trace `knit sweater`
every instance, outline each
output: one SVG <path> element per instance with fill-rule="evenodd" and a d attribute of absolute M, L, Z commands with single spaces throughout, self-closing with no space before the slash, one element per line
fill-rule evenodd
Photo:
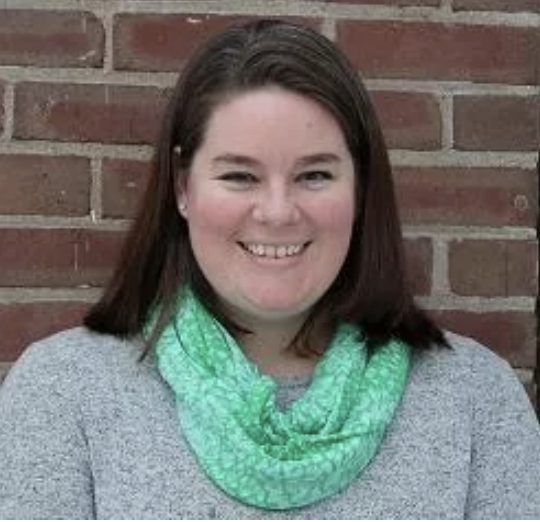
<path fill-rule="evenodd" d="M 197 519 L 343 519 L 540 518 L 540 426 L 521 384 L 505 361 L 472 340 L 449 334 L 452 349 L 435 349 L 415 355 L 404 397 L 380 448 L 366 470 L 341 493 L 310 506 L 283 511 L 265 511 L 242 504 L 229 497 L 205 476 L 180 432 L 173 394 L 158 372 L 151 357 L 140 362 L 141 345 L 77 328 L 31 345 L 11 371 L 0 390 L 0 518 L 39 519 Z M 279 407 L 284 408 L 300 396 L 309 384 L 306 378 L 279 380 Z"/>

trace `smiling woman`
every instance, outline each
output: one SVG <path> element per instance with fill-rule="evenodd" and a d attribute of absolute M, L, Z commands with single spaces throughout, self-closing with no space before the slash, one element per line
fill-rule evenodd
<path fill-rule="evenodd" d="M 521 385 L 507 364 L 475 341 L 444 332 L 415 304 L 408 284 L 389 160 L 379 123 L 364 86 L 344 55 L 327 39 L 310 29 L 289 23 L 263 20 L 227 29 L 198 49 L 180 76 L 169 105 L 153 164 L 153 175 L 113 279 L 80 328 L 58 334 L 29 348 L 12 370 L 0 392 L 0 518 L 203 518 L 248 519 L 269 517 L 315 519 L 539 518 L 540 510 L 540 427 Z"/>
<path fill-rule="evenodd" d="M 206 280 L 218 296 L 224 312 L 230 319 L 257 334 L 255 343 L 270 347 L 266 353 L 251 348 L 255 335 L 242 335 L 243 348 L 252 355 L 258 366 L 275 375 L 288 374 L 291 370 L 288 356 L 280 363 L 278 357 L 285 347 L 276 350 L 286 336 L 292 341 L 314 306 L 329 289 L 346 258 L 352 234 L 355 213 L 354 188 L 355 183 L 354 164 L 338 124 L 328 111 L 309 99 L 284 89 L 262 87 L 252 91 L 241 93 L 216 107 L 208 123 L 204 139 L 186 172 L 180 173 L 178 196 L 181 212 L 187 222 L 194 256 Z M 281 323 L 285 318 L 287 331 Z"/>

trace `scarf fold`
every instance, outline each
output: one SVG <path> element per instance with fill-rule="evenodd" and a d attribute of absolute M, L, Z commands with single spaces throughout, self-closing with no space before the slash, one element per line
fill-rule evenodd
<path fill-rule="evenodd" d="M 264 375 L 248 360 L 235 340 L 200 303 L 190 290 L 181 295 L 177 312 L 158 340 L 156 350 L 159 370 L 174 392 L 182 432 L 206 474 L 225 492 L 244 503 L 267 509 L 284 509 L 308 505 L 342 490 L 357 477 L 375 455 L 404 391 L 410 364 L 410 349 L 402 342 L 394 340 L 379 348 L 369 357 L 360 331 L 352 325 L 342 324 L 337 330 L 327 350 L 318 363 L 311 382 L 305 393 L 283 412 L 276 405 L 276 381 Z"/>

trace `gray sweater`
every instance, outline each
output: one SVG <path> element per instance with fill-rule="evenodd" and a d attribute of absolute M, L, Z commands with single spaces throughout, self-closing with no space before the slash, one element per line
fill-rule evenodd
<path fill-rule="evenodd" d="M 53 336 L 30 347 L 9 374 L 0 391 L 0 518 L 204 519 L 341 519 L 540 518 L 540 427 L 525 392 L 509 366 L 490 351 L 471 340 L 450 334 L 453 350 L 435 350 L 416 356 L 403 400 L 379 451 L 368 467 L 344 492 L 306 508 L 277 512 L 259 510 L 230 499 L 204 475 L 179 432 L 173 396 L 150 359 L 139 363 L 140 347 L 133 343 L 91 333 L 80 327 Z M 279 402 L 282 408 L 300 396 L 309 383 L 299 378 L 280 382 Z"/>

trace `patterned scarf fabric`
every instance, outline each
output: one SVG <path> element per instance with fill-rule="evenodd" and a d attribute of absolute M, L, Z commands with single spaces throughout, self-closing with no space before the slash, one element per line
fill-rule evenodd
<path fill-rule="evenodd" d="M 369 358 L 358 329 L 346 323 L 339 327 L 328 349 L 319 361 L 307 391 L 284 412 L 276 407 L 276 382 L 259 371 L 245 356 L 235 339 L 216 321 L 189 290 L 180 300 L 178 311 L 157 342 L 158 368 L 175 394 L 182 432 L 205 472 L 222 490 L 243 503 L 267 509 L 284 509 L 308 505 L 342 490 L 361 473 L 376 453 L 403 393 L 410 364 L 410 349 L 401 342 L 393 341 L 378 349 Z"/>

